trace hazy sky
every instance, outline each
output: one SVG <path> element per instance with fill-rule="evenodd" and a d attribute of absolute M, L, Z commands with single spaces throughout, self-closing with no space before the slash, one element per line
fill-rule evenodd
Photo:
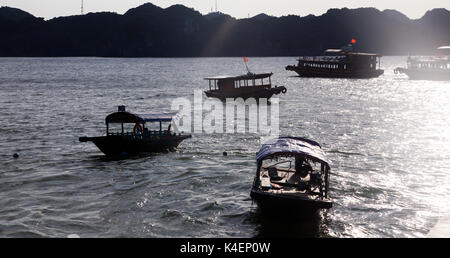
<path fill-rule="evenodd" d="M 414 19 L 422 17 L 426 11 L 435 8 L 445 8 L 450 10 L 450 0 L 340 0 L 217 0 L 218 4 L 218 10 L 237 18 L 244 18 L 253 16 L 263 12 L 275 16 L 281 16 L 291 14 L 304 16 L 309 14 L 320 15 L 324 13 L 330 8 L 339 8 L 346 7 L 350 8 L 367 7 L 374 7 L 381 10 L 388 9 L 395 9 Z M 204 14 L 208 13 L 215 5 L 215 0 L 177 0 L 173 1 L 163 0 L 84 0 L 84 5 L 85 13 L 90 12 L 110 11 L 122 14 L 129 9 L 140 5 L 147 2 L 151 2 L 156 5 L 165 8 L 175 4 L 181 4 L 195 9 Z M 71 15 L 80 13 L 81 0 L 0 0 L 0 6 L 9 6 L 19 8 L 37 16 L 49 19 L 54 17 Z"/>

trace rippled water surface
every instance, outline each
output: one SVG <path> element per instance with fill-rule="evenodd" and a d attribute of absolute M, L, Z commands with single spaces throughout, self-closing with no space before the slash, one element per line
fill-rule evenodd
<path fill-rule="evenodd" d="M 450 82 L 411 81 L 392 72 L 395 67 L 404 65 L 405 57 L 384 57 L 381 66 L 387 71 L 380 78 L 364 80 L 330 79 L 304 79 L 284 70 L 284 66 L 295 63 L 293 58 L 250 58 L 249 65 L 254 72 L 274 72 L 273 83 L 288 87 L 288 94 L 280 96 L 280 134 L 306 137 L 319 141 L 332 162 L 331 193 L 335 206 L 314 219 L 285 221 L 268 219 L 261 216 L 248 195 L 255 172 L 255 154 L 260 146 L 260 137 L 254 134 L 227 134 L 221 135 L 197 134 L 182 143 L 176 152 L 113 161 L 108 159 L 92 144 L 78 142 L 78 136 L 98 136 L 104 134 L 104 118 L 120 104 L 126 104 L 128 110 L 139 113 L 169 111 L 171 102 L 176 97 L 193 98 L 194 91 L 208 87 L 203 77 L 227 74 L 241 74 L 246 70 L 241 58 L 131 59 L 75 58 L 47 59 L 0 59 L 0 237 L 65 237 L 73 233 L 83 237 L 196 237 L 312 236 L 323 237 L 423 237 L 436 224 L 440 217 L 450 212 Z M 11 156 L 16 151 L 21 155 L 17 160 Z M 221 155 L 226 150 L 229 156 Z"/>

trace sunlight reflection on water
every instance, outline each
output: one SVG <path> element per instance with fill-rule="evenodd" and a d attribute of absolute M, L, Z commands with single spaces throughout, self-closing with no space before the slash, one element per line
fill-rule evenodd
<path fill-rule="evenodd" d="M 287 87 L 288 94 L 280 95 L 280 129 L 282 134 L 312 138 L 322 144 L 332 162 L 331 195 L 335 202 L 333 209 L 322 213 L 319 219 L 285 226 L 260 218 L 249 196 L 255 169 L 255 154 L 260 147 L 259 136 L 251 134 L 195 135 L 181 144 L 178 152 L 118 161 L 109 161 L 92 145 L 78 143 L 78 137 L 102 135 L 104 131 L 104 117 L 120 104 L 126 104 L 128 110 L 136 112 L 169 111 L 171 100 L 180 96 L 192 98 L 194 91 L 207 89 L 204 77 L 223 74 L 240 74 L 244 72 L 240 58 L 122 59 L 88 58 L 26 58 L 0 59 L 0 100 L 2 167 L 0 177 L 0 205 L 5 208 L 0 211 L 0 236 L 88 236 L 201 237 L 303 236 L 360 237 L 420 237 L 426 235 L 442 215 L 450 213 L 450 129 L 450 82 L 411 81 L 393 73 L 393 68 L 404 65 L 405 57 L 384 57 L 382 64 L 387 73 L 376 80 L 304 79 L 284 70 L 284 66 L 295 62 L 295 58 L 278 58 L 250 58 L 249 65 L 253 72 L 274 72 L 273 83 Z M 14 152 L 21 153 L 18 160 L 11 158 Z M 226 158 L 222 154 L 224 150 L 230 152 Z"/>

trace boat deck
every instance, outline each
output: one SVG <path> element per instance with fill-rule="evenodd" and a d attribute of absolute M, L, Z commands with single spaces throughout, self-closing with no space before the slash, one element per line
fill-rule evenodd
<path fill-rule="evenodd" d="M 310 180 L 310 176 L 309 175 L 303 178 L 292 168 L 277 168 L 276 169 L 266 167 L 262 167 L 260 176 L 261 182 L 261 187 L 266 191 L 271 193 L 286 194 L 291 194 L 307 196 L 318 194 L 316 195 L 320 195 L 318 189 L 312 189 L 312 191 L 308 191 L 308 184 Z"/>

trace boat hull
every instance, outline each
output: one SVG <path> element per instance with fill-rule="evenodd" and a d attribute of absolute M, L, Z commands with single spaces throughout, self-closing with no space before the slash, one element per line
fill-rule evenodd
<path fill-rule="evenodd" d="M 347 70 L 325 69 L 318 69 L 304 68 L 290 65 L 286 67 L 286 70 L 295 72 L 301 77 L 310 77 L 333 78 L 349 78 L 362 79 L 375 78 L 381 76 L 385 71 L 380 69 L 376 70 Z"/>
<path fill-rule="evenodd" d="M 173 151 L 184 139 L 192 137 L 190 135 L 180 136 L 170 136 L 162 138 L 154 137 L 150 139 L 136 139 L 131 137 L 121 136 L 114 136 L 90 137 L 81 137 L 79 142 L 93 142 L 105 155 L 113 157 L 118 157 L 137 154 L 142 153 L 153 153 Z"/>
<path fill-rule="evenodd" d="M 276 215 L 283 214 L 293 214 L 297 215 L 308 216 L 316 214 L 319 210 L 332 208 L 332 201 L 328 199 L 324 200 L 317 200 L 303 197 L 298 195 L 288 194 L 279 194 L 264 192 L 266 191 L 252 189 L 250 194 L 252 198 L 257 204 L 263 213 Z"/>
<path fill-rule="evenodd" d="M 233 99 L 240 98 L 246 99 L 253 98 L 257 100 L 261 98 L 266 99 L 270 99 L 273 95 L 277 95 L 281 93 L 286 93 L 286 88 L 282 86 L 278 87 L 272 88 L 263 88 L 257 87 L 259 88 L 245 87 L 241 88 L 230 91 L 222 91 L 216 90 L 204 91 L 207 97 L 217 98 L 223 101 L 229 98 Z"/>
<path fill-rule="evenodd" d="M 406 74 L 410 80 L 426 80 L 445 81 L 450 81 L 450 70 L 435 70 L 429 69 L 427 70 L 411 69 L 398 68 L 394 71 Z"/>

